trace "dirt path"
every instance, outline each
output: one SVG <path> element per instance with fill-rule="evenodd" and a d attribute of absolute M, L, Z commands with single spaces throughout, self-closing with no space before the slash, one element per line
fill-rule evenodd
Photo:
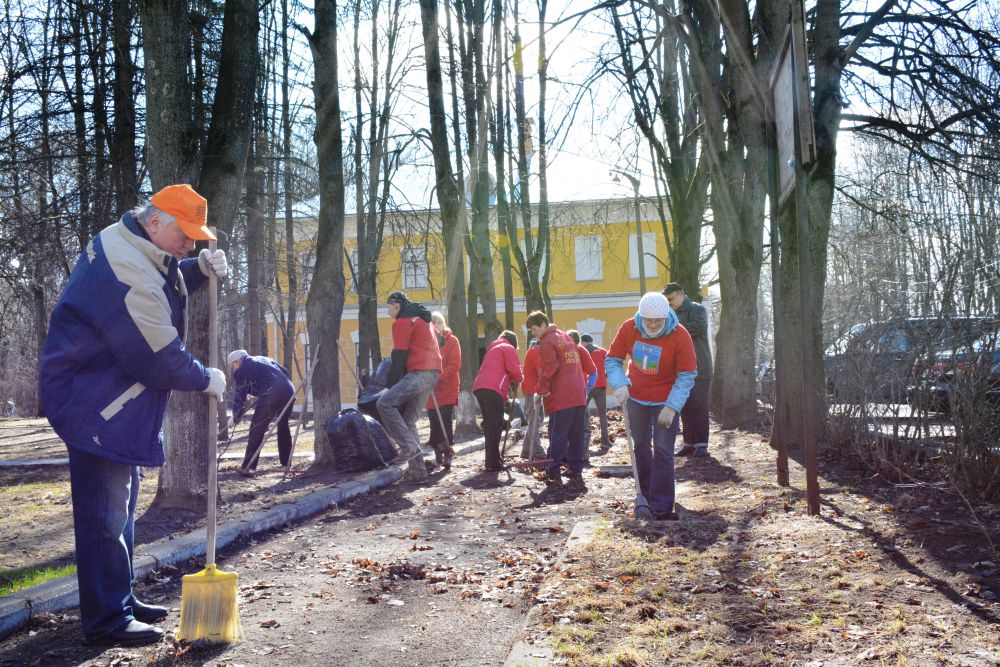
<path fill-rule="evenodd" d="M 576 520 L 612 515 L 626 486 L 625 480 L 589 478 L 587 494 L 552 493 L 528 473 L 481 473 L 482 452 L 459 458 L 451 473 L 436 473 L 430 486 L 397 485 L 336 508 L 294 527 L 225 550 L 219 566 L 239 572 L 241 617 L 248 640 L 230 647 L 193 649 L 183 656 L 167 642 L 151 648 L 99 650 L 82 646 L 77 617 L 72 615 L 44 619 L 34 625 L 33 634 L 22 633 L 0 644 L 0 664 L 175 664 L 410 665 L 494 665 L 502 663 L 540 586 Z M 164 627 L 176 627 L 180 575 L 201 568 L 199 562 L 177 571 L 162 572 L 159 580 L 140 586 L 140 596 L 175 607 Z"/>

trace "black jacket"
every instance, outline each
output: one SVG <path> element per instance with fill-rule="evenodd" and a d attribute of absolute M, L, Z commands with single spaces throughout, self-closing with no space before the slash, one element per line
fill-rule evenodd
<path fill-rule="evenodd" d="M 705 307 L 686 296 L 679 310 L 675 311 L 680 322 L 688 331 L 693 341 L 697 359 L 697 381 L 702 381 L 711 377 L 713 365 L 711 351 L 708 338 L 708 317 Z"/>

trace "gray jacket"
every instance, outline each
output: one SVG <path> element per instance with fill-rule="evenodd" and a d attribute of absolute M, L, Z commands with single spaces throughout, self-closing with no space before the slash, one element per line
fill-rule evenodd
<path fill-rule="evenodd" d="M 705 307 L 685 296 L 684 302 L 676 312 L 679 321 L 688 331 L 693 341 L 698 363 L 697 381 L 704 381 L 711 378 L 713 364 L 710 345 L 708 339 L 708 317 Z"/>

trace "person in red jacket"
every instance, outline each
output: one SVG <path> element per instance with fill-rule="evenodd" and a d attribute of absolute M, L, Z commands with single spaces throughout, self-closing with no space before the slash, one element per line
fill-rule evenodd
<path fill-rule="evenodd" d="M 650 291 L 641 298 L 637 314 L 622 324 L 609 349 L 605 363 L 608 383 L 613 387 L 615 396 L 626 413 L 633 443 L 641 489 L 656 520 L 677 519 L 673 507 L 675 498 L 674 445 L 678 429 L 678 415 L 688 397 L 697 374 L 697 360 L 691 336 L 679 321 L 664 295 Z M 632 358 L 626 374 L 624 362 L 627 356 Z"/>
<path fill-rule="evenodd" d="M 458 340 L 447 326 L 443 314 L 435 310 L 431 315 L 431 321 L 437 333 L 437 338 L 442 357 L 442 371 L 437 385 L 425 405 L 430 423 L 430 435 L 428 445 L 434 450 L 437 463 L 446 469 L 450 469 L 454 452 L 453 421 L 454 409 L 458 402 L 462 356 L 461 348 Z"/>
<path fill-rule="evenodd" d="M 596 383 L 597 375 L 597 369 L 588 349 L 581 344 L 581 338 L 579 332 L 573 328 L 566 332 L 577 345 L 578 352 L 585 383 L 585 397 L 589 396 Z M 584 457 L 585 466 L 589 465 L 590 454 L 589 449 L 589 439 L 590 425 L 585 398 L 584 415 L 584 428 L 580 436 L 582 440 L 580 447 Z"/>
<path fill-rule="evenodd" d="M 517 338 L 513 332 L 504 330 L 496 340 L 489 344 L 473 386 L 473 392 L 479 403 L 482 415 L 485 440 L 485 469 L 494 472 L 502 469 L 502 453 L 499 448 L 501 434 L 503 430 L 505 411 L 509 389 L 512 383 L 520 383 L 523 379 L 522 368 L 516 352 Z"/>
<path fill-rule="evenodd" d="M 580 446 L 583 442 L 584 422 L 584 409 L 586 398 L 585 384 L 577 346 L 568 335 L 549 322 L 548 317 L 542 311 L 534 311 L 527 316 L 526 327 L 532 336 L 540 339 L 540 353 L 541 361 L 537 389 L 538 394 L 542 397 L 546 413 L 549 417 L 549 446 L 548 457 L 553 460 L 545 469 L 546 482 L 551 486 L 562 487 L 561 466 L 566 463 L 571 486 L 576 490 L 585 489 L 582 477 L 584 458 Z"/>
<path fill-rule="evenodd" d="M 376 404 L 383 426 L 389 435 L 400 446 L 396 461 L 408 460 L 408 467 L 403 476 L 409 481 L 422 482 L 429 478 L 422 456 L 416 422 L 421 407 L 436 386 L 442 367 L 442 360 L 435 331 L 431 324 L 430 312 L 420 304 L 411 302 L 404 292 L 395 291 L 387 299 L 387 312 L 394 321 L 392 327 L 393 346 L 387 388 L 378 399 Z"/>
<path fill-rule="evenodd" d="M 607 386 L 605 364 L 607 350 L 595 345 L 593 335 L 584 332 L 581 336 L 581 343 L 589 351 L 597 369 L 597 379 L 593 387 L 588 393 L 588 408 L 591 401 L 595 404 L 596 411 L 600 422 L 601 435 L 600 448 L 602 452 L 607 451 L 610 447 L 606 402 Z M 590 440 L 590 423 L 588 418 L 588 444 Z"/>
<path fill-rule="evenodd" d="M 522 392 L 524 396 L 524 407 L 526 426 L 524 439 L 522 443 L 521 459 L 539 459 L 544 457 L 540 447 L 540 427 L 544 417 L 544 410 L 537 394 L 538 375 L 540 370 L 540 360 L 539 341 L 536 337 L 530 341 L 523 363 L 523 375 Z"/>

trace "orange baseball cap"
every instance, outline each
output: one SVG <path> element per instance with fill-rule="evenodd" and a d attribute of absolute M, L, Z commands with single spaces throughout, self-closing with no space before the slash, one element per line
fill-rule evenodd
<path fill-rule="evenodd" d="M 149 203 L 174 217 L 181 229 L 187 237 L 196 240 L 216 240 L 216 236 L 207 228 L 207 200 L 199 194 L 188 184 L 177 184 L 166 186 L 153 196 Z"/>

